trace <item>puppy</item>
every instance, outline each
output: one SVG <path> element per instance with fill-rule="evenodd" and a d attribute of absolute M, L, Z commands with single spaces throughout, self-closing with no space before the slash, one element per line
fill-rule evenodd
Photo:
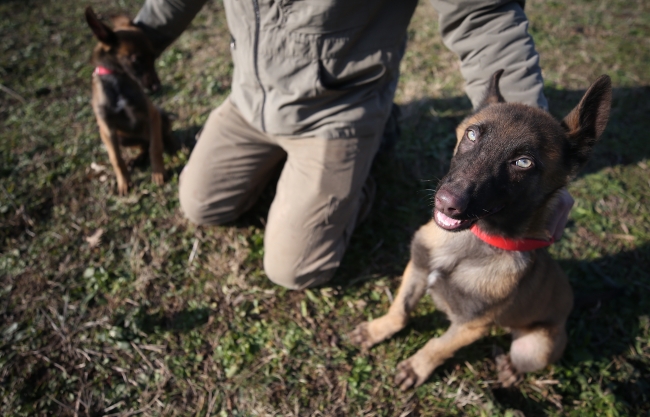
<path fill-rule="evenodd" d="M 87 7 L 85 13 L 86 20 L 95 36 L 99 41 L 92 55 L 92 62 L 95 66 L 92 81 L 92 105 L 99 128 L 101 138 L 107 149 L 111 163 L 116 174 L 119 195 L 127 195 L 129 185 L 129 175 L 126 164 L 121 154 L 119 145 L 140 147 L 140 154 L 130 163 L 134 165 L 143 162 L 149 157 L 152 167 L 152 181 L 161 186 L 164 182 L 163 149 L 174 152 L 178 149 L 171 134 L 171 121 L 168 115 L 153 105 L 145 93 L 144 88 L 156 91 L 160 89 L 160 82 L 154 67 L 155 54 L 149 41 L 141 30 L 134 25 L 127 16 L 119 16 L 113 19 L 114 31 L 97 18 L 91 7 Z"/>
<path fill-rule="evenodd" d="M 407 266 L 397 295 L 387 314 L 377 319 L 358 325 L 349 335 L 352 342 L 366 349 L 390 337 L 405 327 L 409 314 L 427 290 L 438 309 L 446 313 L 452 325 L 441 337 L 432 339 L 415 354 L 398 365 L 395 383 L 404 389 L 421 385 L 434 370 L 459 349 L 483 337 L 492 325 L 498 325 L 513 333 L 509 355 L 497 358 L 498 377 L 503 386 L 511 386 L 522 373 L 540 370 L 561 357 L 567 342 L 566 321 L 573 304 L 572 290 L 566 276 L 544 247 L 551 243 L 545 231 L 545 224 L 554 210 L 558 193 L 589 159 L 593 145 L 606 127 L 611 105 L 611 83 L 608 76 L 602 76 L 592 84 L 577 106 L 560 123 L 542 110 L 521 104 L 504 102 L 498 86 L 503 69 L 493 75 L 485 99 L 476 112 L 461 123 L 457 129 L 457 143 L 448 174 L 441 180 L 436 195 L 432 220 L 417 231 L 411 245 L 411 259 Z"/>

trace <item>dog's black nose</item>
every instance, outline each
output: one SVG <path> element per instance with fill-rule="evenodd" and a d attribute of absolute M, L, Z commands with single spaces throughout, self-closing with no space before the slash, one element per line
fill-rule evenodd
<path fill-rule="evenodd" d="M 435 204 L 435 208 L 439 211 L 448 216 L 456 216 L 462 214 L 467 209 L 468 199 L 466 196 L 458 196 L 446 189 L 442 188 L 436 193 Z"/>

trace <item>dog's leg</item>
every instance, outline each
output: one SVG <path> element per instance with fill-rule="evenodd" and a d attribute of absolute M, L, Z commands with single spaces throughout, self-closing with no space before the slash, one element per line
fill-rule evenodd
<path fill-rule="evenodd" d="M 401 284 L 396 297 L 387 314 L 381 317 L 371 321 L 362 323 L 355 328 L 349 335 L 351 342 L 366 349 L 388 338 L 405 327 L 410 313 L 424 294 L 427 288 L 427 272 L 416 267 L 412 261 L 406 267 Z"/>
<path fill-rule="evenodd" d="M 149 129 L 149 136 L 150 140 L 149 145 L 150 158 L 152 169 L 152 181 L 156 184 L 161 186 L 164 182 L 164 175 L 163 152 L 161 117 L 159 111 L 149 102 L 149 118 L 150 122 Z"/>
<path fill-rule="evenodd" d="M 546 327 L 537 327 L 533 329 L 513 329 L 513 340 L 509 355 L 501 355 L 496 358 L 497 368 L 499 375 L 499 380 L 504 387 L 509 387 L 518 381 L 522 373 L 536 371 L 544 368 L 549 364 L 559 359 L 564 351 L 567 341 L 567 336 L 564 323 L 558 326 Z"/>
<path fill-rule="evenodd" d="M 461 348 L 468 345 L 481 338 L 488 330 L 488 324 L 483 322 L 468 322 L 470 323 L 457 324 L 453 323 L 447 331 L 441 337 L 432 339 L 414 355 L 398 364 L 395 382 L 403 390 L 413 387 L 417 387 L 427 380 L 431 373 L 447 359 L 453 356 L 456 351 Z"/>
<path fill-rule="evenodd" d="M 97 117 L 100 132 L 100 136 L 108 152 L 109 158 L 117 177 L 118 194 L 121 196 L 125 196 L 128 192 L 129 175 L 126 164 L 121 155 L 119 147 L 117 134 L 111 131 L 102 118 Z"/>

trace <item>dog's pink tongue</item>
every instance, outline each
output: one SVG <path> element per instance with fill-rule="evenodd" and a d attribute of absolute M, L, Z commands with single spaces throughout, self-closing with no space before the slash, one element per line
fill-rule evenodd
<path fill-rule="evenodd" d="M 457 220 L 450 217 L 446 215 L 439 211 L 436 211 L 436 216 L 438 221 L 445 226 L 450 227 L 456 226 L 460 224 L 462 220 Z"/>

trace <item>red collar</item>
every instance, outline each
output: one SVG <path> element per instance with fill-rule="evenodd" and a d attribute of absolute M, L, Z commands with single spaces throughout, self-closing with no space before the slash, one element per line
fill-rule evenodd
<path fill-rule="evenodd" d="M 510 251 L 529 251 L 549 246 L 555 242 L 554 237 L 549 240 L 533 239 L 512 239 L 496 235 L 490 235 L 486 233 L 477 226 L 477 224 L 473 224 L 470 229 L 473 234 L 483 241 L 498 248 Z"/>
<path fill-rule="evenodd" d="M 106 75 L 113 74 L 113 71 L 110 70 L 102 66 L 97 66 L 94 71 L 93 74 L 100 75 Z"/>

